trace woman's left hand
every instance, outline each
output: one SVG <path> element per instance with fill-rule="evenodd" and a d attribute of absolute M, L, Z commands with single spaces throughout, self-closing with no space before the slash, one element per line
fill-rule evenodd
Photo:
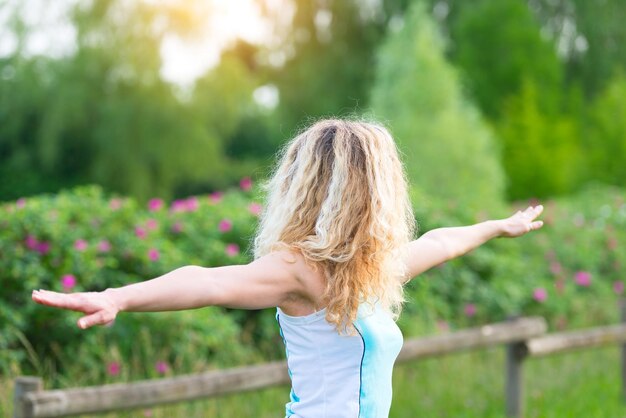
<path fill-rule="evenodd" d="M 502 230 L 499 236 L 502 237 L 518 237 L 534 230 L 540 229 L 543 225 L 543 221 L 535 220 L 543 211 L 543 205 L 538 205 L 536 206 L 530 206 L 523 211 L 519 211 L 510 217 L 500 221 Z"/>

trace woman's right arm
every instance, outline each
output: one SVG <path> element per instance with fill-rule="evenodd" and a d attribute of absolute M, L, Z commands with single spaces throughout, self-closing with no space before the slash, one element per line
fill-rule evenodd
<path fill-rule="evenodd" d="M 270 253 L 246 265 L 236 265 L 212 268 L 189 266 L 182 267 L 154 279 L 100 292 L 87 292 L 67 294 L 42 290 L 33 291 L 32 297 L 35 302 L 45 305 L 82 312 L 87 314 L 78 320 L 78 326 L 83 329 L 113 321 L 120 311 L 169 311 L 191 309 L 207 306 L 220 306 L 232 308 L 259 309 L 278 306 L 293 295 L 301 295 L 304 291 L 298 272 L 299 266 L 293 255 L 285 251 Z"/>

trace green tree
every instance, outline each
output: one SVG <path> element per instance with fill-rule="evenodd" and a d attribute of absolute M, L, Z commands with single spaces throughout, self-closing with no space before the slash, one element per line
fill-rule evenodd
<path fill-rule="evenodd" d="M 21 50 L 1 64 L 6 81 L 0 87 L 0 148 L 3 152 L 0 157 L 3 174 L 19 180 L 0 187 L 0 198 L 9 199 L 20 195 L 55 190 L 59 187 L 94 181 L 111 190 L 146 198 L 152 195 L 171 196 L 176 185 L 204 180 L 208 187 L 223 186 L 229 164 L 224 157 L 224 137 L 233 134 L 244 109 L 250 106 L 253 83 L 251 73 L 242 65 L 227 59 L 200 82 L 191 100 L 180 99 L 178 91 L 161 79 L 160 45 L 166 33 L 179 33 L 190 37 L 201 20 L 193 12 L 202 2 L 185 2 L 185 8 L 170 4 L 132 3 L 115 0 L 95 0 L 89 4 L 76 6 L 71 16 L 77 31 L 76 51 L 72 55 L 57 59 L 42 57 L 27 59 Z"/>
<path fill-rule="evenodd" d="M 491 132 L 478 111 L 463 95 L 457 73 L 444 57 L 444 44 L 435 23 L 428 14 L 423 3 L 416 1 L 405 17 L 405 23 L 402 29 L 389 35 L 379 51 L 376 81 L 372 89 L 371 104 L 374 116 L 388 123 L 404 154 L 408 173 L 411 180 L 432 195 L 472 209 L 484 209 L 500 203 L 503 196 L 504 176 L 499 161 L 499 152 Z"/>
<path fill-rule="evenodd" d="M 453 49 L 451 56 L 453 61 L 465 74 L 465 81 L 471 93 L 482 109 L 491 119 L 499 118 L 503 103 L 506 98 L 519 92 L 524 79 L 532 79 L 542 93 L 537 98 L 544 108 L 558 109 L 562 81 L 563 67 L 556 54 L 556 47 L 553 42 L 542 37 L 540 24 L 533 16 L 525 0 L 480 0 L 476 2 L 459 3 L 457 15 L 451 31 Z"/>
<path fill-rule="evenodd" d="M 269 81 L 278 87 L 280 94 L 280 103 L 276 113 L 277 135 L 284 136 L 289 135 L 313 118 L 358 113 L 367 106 L 369 86 L 373 80 L 376 47 L 383 38 L 386 29 L 387 15 L 372 6 L 365 7 L 356 0 L 330 0 L 325 2 L 309 1 L 295 1 L 296 10 L 292 25 L 278 52 L 286 55 L 286 62 L 269 73 Z M 371 10 L 373 15 L 366 15 L 365 9 Z"/>
<path fill-rule="evenodd" d="M 623 21 L 626 14 L 626 2 L 619 0 L 590 1 L 586 0 L 531 0 L 530 3 L 545 31 L 550 34 L 556 43 L 566 64 L 567 76 L 570 82 L 579 83 L 588 98 L 592 98 L 601 93 L 609 82 L 618 72 L 626 70 L 626 49 L 622 48 L 626 41 L 626 26 Z"/>
<path fill-rule="evenodd" d="M 531 80 L 526 80 L 523 84 L 520 94 L 509 98 L 505 104 L 501 120 L 497 125 L 497 130 L 504 145 L 503 156 L 503 164 L 510 180 L 507 193 L 509 199 L 521 199 L 543 197 L 572 192 L 576 189 L 584 172 L 584 163 L 580 150 L 580 125 L 565 113 L 546 113 L 539 105 L 539 87 Z"/>
<path fill-rule="evenodd" d="M 589 125 L 584 144 L 585 153 L 588 157 L 589 163 L 589 169 L 588 174 L 591 179 L 600 180 L 610 184 L 626 186 L 626 77 L 622 74 L 617 74 L 609 83 L 603 92 L 594 102 L 591 109 Z"/>

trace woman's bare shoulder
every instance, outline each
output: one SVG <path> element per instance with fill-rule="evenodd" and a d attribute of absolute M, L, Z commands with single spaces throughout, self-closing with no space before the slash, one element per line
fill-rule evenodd
<path fill-rule="evenodd" d="M 299 249 L 281 249 L 272 253 L 274 257 L 280 260 L 281 264 L 290 270 L 300 283 L 303 290 L 302 294 L 292 300 L 285 307 L 281 306 L 284 310 L 289 311 L 297 315 L 313 312 L 323 305 L 323 297 L 325 289 L 325 283 L 324 274 L 321 268 L 308 260 Z"/>

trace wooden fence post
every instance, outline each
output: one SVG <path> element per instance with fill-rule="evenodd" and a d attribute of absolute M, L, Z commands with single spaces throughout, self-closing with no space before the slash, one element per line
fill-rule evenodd
<path fill-rule="evenodd" d="M 528 351 L 526 345 L 526 341 L 515 341 L 506 345 L 505 395 L 506 407 L 506 416 L 512 418 L 523 418 L 524 407 L 523 403 L 524 397 L 522 368 L 524 359 L 527 357 Z M 520 317 L 514 314 L 507 318 L 508 321 L 514 321 Z"/>
<path fill-rule="evenodd" d="M 626 343 L 622 343 L 622 400 L 626 403 Z M 626 298 L 620 298 L 619 302 L 620 308 L 620 318 L 622 323 L 626 323 Z"/>
<path fill-rule="evenodd" d="M 15 379 L 14 394 L 14 407 L 13 418 L 31 418 L 33 415 L 32 405 L 24 403 L 24 395 L 34 392 L 38 392 L 43 390 L 43 381 L 40 377 L 24 376 L 20 376 Z"/>
<path fill-rule="evenodd" d="M 506 386 L 505 390 L 506 396 L 506 416 L 513 418 L 522 418 L 524 413 L 524 403 L 523 375 L 522 370 L 523 362 L 527 355 L 527 351 L 525 342 L 516 342 L 507 344 L 506 351 Z"/>

